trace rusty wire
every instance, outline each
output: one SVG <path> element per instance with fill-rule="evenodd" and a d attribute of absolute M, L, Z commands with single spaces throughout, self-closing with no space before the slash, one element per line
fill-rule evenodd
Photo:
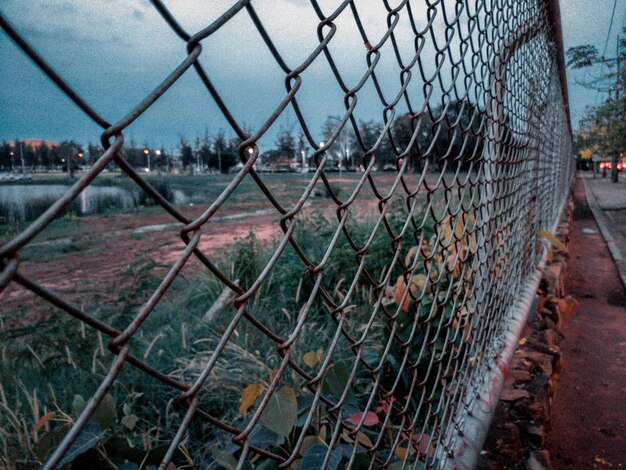
<path fill-rule="evenodd" d="M 197 32 L 186 31 L 161 0 L 151 0 L 161 17 L 187 46 L 187 55 L 162 83 L 122 119 L 111 125 L 34 51 L 3 15 L 0 25 L 19 47 L 86 115 L 103 129 L 101 140 L 106 152 L 59 200 L 25 230 L 0 248 L 0 288 L 16 283 L 111 339 L 107 345 L 113 360 L 107 375 L 44 468 L 55 468 L 127 363 L 176 390 L 187 412 L 174 433 L 161 465 L 165 466 L 198 420 L 230 437 L 239 468 L 262 457 L 285 469 L 300 461 L 304 438 L 321 431 L 312 423 L 321 409 L 325 414 L 325 464 L 330 466 L 341 443 L 344 468 L 372 467 L 443 468 L 463 441 L 460 429 L 488 369 L 495 366 L 509 318 L 509 308 L 537 266 L 541 255 L 536 247 L 538 231 L 550 227 L 559 213 L 572 177 L 571 142 L 558 26 L 553 5 L 543 0 L 471 0 L 410 2 L 385 0 L 387 32 L 381 37 L 368 37 L 359 15 L 364 2 L 345 0 L 333 10 L 322 8 L 316 0 L 309 1 L 318 19 L 318 44 L 306 45 L 312 53 L 301 64 L 287 64 L 250 1 L 238 1 L 218 19 Z M 177 221 L 185 225 L 179 235 L 187 246 L 153 294 L 123 330 L 114 328 L 20 271 L 20 252 L 59 215 L 112 161 Z M 122 156 L 125 129 L 155 103 L 181 76 L 195 72 L 241 142 L 238 154 L 244 166 L 198 219 L 190 220 L 158 193 Z M 181 381 L 131 353 L 132 340 L 190 258 L 194 257 L 236 295 L 225 329 L 194 381 Z M 264 124 L 248 134 L 234 116 L 201 63 L 203 42 L 237 15 L 248 15 L 285 78 L 285 96 Z M 281 216 L 282 237 L 258 278 L 249 285 L 239 285 L 197 246 L 216 213 L 245 178 L 253 178 L 259 192 Z M 204 385 L 240 323 L 245 322 L 270 339 L 280 360 L 248 421 L 229 421 L 201 406 Z M 281 202 L 254 167 L 259 157 L 258 140 L 265 136 L 288 106 L 292 108 L 311 149 L 316 169 L 297 203 L 288 206 Z M 288 249 L 300 257 L 309 288 L 291 333 L 286 338 L 271 330 L 251 307 Z M 344 94 L 345 112 L 328 142 L 319 147 L 297 101 L 303 73 L 317 60 L 327 63 Z M 291 447 L 279 455 L 251 438 L 269 401 L 296 374 L 301 382 L 299 395 L 311 397 L 304 421 L 294 428 Z M 322 259 L 311 259 L 296 237 L 304 207 L 319 184 L 325 185 L 337 209 L 333 235 Z M 360 148 L 359 162 L 365 167 L 353 192 L 344 198 L 335 193 L 326 170 L 342 128 L 352 128 Z M 341 74 L 330 49 L 339 16 L 352 18 L 361 35 L 366 72 L 352 89 Z M 313 371 L 292 351 L 304 328 L 312 323 L 313 306 L 320 302 L 336 327 Z M 384 128 L 374 145 L 366 146 L 354 114 L 357 100 L 366 83 L 375 86 Z M 347 241 L 355 256 L 341 298 L 323 284 L 339 240 Z M 370 187 L 379 209 L 367 240 L 352 238 L 353 203 Z M 377 79 L 382 50 L 392 44 L 400 83 L 394 96 L 386 96 Z M 351 354 L 343 394 L 332 394 L 322 387 L 341 347 Z M 376 155 L 385 141 L 395 153 L 396 179 L 388 190 L 377 186 Z M 409 21 L 413 32 L 414 56 L 403 61 L 394 29 L 401 17 Z M 375 273 L 370 268 L 374 242 L 382 236 L 390 240 L 384 271 Z M 412 135 L 407 142 L 399 142 L 394 131 L 399 103 L 406 107 Z M 373 339 L 378 343 L 376 361 L 364 358 Z M 451 144 L 445 149 L 437 148 L 437 135 L 447 133 Z M 369 305 L 358 298 L 362 285 L 371 290 Z M 356 308 L 359 312 L 359 328 L 347 325 Z M 397 223 L 396 199 L 402 199 L 401 221 Z M 418 136 L 426 129 L 431 137 L 425 144 Z M 415 17 L 422 6 L 427 18 Z M 376 424 L 365 423 L 374 412 Z M 427 44 L 435 55 L 422 52 Z M 355 418 L 354 395 L 360 419 Z"/>

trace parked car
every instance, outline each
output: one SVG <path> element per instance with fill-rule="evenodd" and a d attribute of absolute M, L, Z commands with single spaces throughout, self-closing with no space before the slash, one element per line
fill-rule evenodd
<path fill-rule="evenodd" d="M 612 167 L 612 162 L 610 161 L 601 161 L 599 165 L 600 169 L 603 170 L 610 171 Z M 617 165 L 617 171 L 619 172 L 625 170 L 626 170 L 626 163 L 622 162 L 618 162 Z"/>

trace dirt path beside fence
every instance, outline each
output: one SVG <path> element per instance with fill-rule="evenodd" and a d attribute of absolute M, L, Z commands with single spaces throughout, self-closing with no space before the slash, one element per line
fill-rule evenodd
<path fill-rule="evenodd" d="M 626 468 L 626 294 L 606 244 L 588 206 L 582 181 L 576 179 L 574 183 L 575 210 L 570 245 L 570 258 L 565 285 L 567 293 L 579 300 L 580 305 L 569 320 L 565 320 L 561 330 L 565 337 L 561 344 L 564 363 L 558 382 L 553 404 L 552 423 L 548 441 L 553 467 L 557 469 Z"/>

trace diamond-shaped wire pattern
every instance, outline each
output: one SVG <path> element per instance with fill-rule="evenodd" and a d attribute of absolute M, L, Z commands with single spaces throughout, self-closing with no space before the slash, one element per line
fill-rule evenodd
<path fill-rule="evenodd" d="M 370 37 L 361 19 L 368 2 L 346 0 L 331 11 L 313 0 L 309 4 L 319 19 L 317 44 L 302 45 L 313 51 L 301 64 L 288 64 L 249 1 L 240 0 L 215 21 L 195 33 L 186 31 L 160 0 L 151 1 L 163 19 L 187 46 L 187 56 L 156 89 L 116 124 L 108 123 L 33 50 L 2 15 L 0 26 L 84 113 L 102 128 L 103 155 L 46 213 L 0 248 L 0 288 L 17 283 L 110 339 L 108 346 L 114 363 L 76 422 L 43 467 L 54 468 L 86 425 L 97 406 L 126 367 L 136 367 L 171 388 L 186 411 L 171 430 L 164 466 L 192 433 L 207 445 L 227 443 L 225 453 L 242 468 L 289 468 L 303 465 L 333 468 L 444 468 L 460 447 L 461 429 L 481 385 L 502 349 L 511 309 L 541 260 L 537 232 L 551 228 L 565 200 L 572 177 L 571 138 L 560 46 L 560 27 L 553 3 L 542 0 L 381 1 L 387 11 L 383 36 Z M 185 224 L 179 235 L 187 246 L 149 299 L 123 329 L 114 328 L 20 271 L 20 251 L 51 223 L 112 161 L 179 223 Z M 122 156 L 125 129 L 186 74 L 196 74 L 240 140 L 239 155 L 243 166 L 201 216 L 191 220 L 159 194 Z M 193 375 L 160 370 L 132 352 L 133 341 L 183 267 L 194 257 L 237 297 L 221 316 L 227 320 L 204 356 L 187 359 L 195 364 Z M 285 77 L 285 95 L 263 125 L 248 132 L 234 116 L 200 60 L 210 45 L 206 40 L 239 14 L 248 16 Z M 241 183 L 251 179 L 279 217 L 281 235 L 262 269 L 246 283 L 237 281 L 198 245 L 217 214 Z M 313 153 L 314 172 L 308 173 L 309 184 L 296 202 L 281 200 L 255 166 L 259 157 L 259 142 L 290 107 Z M 248 346 L 250 355 L 261 348 L 279 359 L 264 383 L 249 377 L 251 403 L 245 420 L 211 406 L 207 396 L 215 366 L 227 358 L 238 329 L 254 330 L 265 342 Z M 345 111 L 327 142 L 317 142 L 297 99 L 307 70 L 321 61 L 328 66 L 344 95 Z M 303 274 L 289 306 L 277 305 L 298 313 L 280 326 L 263 315 L 267 289 L 287 258 L 301 264 Z M 339 20 L 354 23 L 361 36 L 366 72 L 350 87 L 331 51 Z M 349 194 L 337 193 L 329 174 L 331 159 L 346 131 L 353 132 L 360 149 L 354 160 L 365 169 Z M 312 194 L 321 186 L 329 193 L 335 208 L 335 220 L 324 219 L 323 250 L 314 250 L 301 240 L 317 201 Z M 354 113 L 365 86 L 375 88 L 383 129 L 374 139 L 364 136 Z M 384 146 L 395 154 L 393 184 L 381 185 L 378 156 Z M 393 58 L 399 83 L 391 95 L 380 80 L 383 53 Z M 410 23 L 412 38 L 396 34 L 399 21 Z M 320 348 L 306 352 L 299 343 L 314 336 Z M 266 436 L 276 437 L 287 422 L 288 428 L 280 446 Z M 290 408 L 296 406 L 298 420 L 291 423 Z M 348 249 L 350 263 L 336 261 Z M 375 202 L 359 210 L 359 202 L 365 199 Z M 365 217 L 370 222 L 365 234 L 360 228 Z M 321 101 L 318 113 L 329 114 Z M 183 321 L 173 313 L 171 323 Z"/>

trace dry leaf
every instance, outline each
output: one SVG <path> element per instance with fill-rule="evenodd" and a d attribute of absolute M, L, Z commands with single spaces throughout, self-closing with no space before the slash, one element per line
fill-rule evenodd
<path fill-rule="evenodd" d="M 397 457 L 404 461 L 406 457 L 408 452 L 407 448 L 399 447 L 397 447 L 394 452 Z"/>
<path fill-rule="evenodd" d="M 35 426 L 33 430 L 33 434 L 35 434 L 54 416 L 55 412 L 51 412 L 53 411 L 47 413 L 39 419 Z"/>
<path fill-rule="evenodd" d="M 242 393 L 241 398 L 241 403 L 239 409 L 240 414 L 245 415 L 250 406 L 254 403 L 263 390 L 263 384 L 251 384 L 246 387 Z"/>
<path fill-rule="evenodd" d="M 308 352 L 303 355 L 303 361 L 307 366 L 311 368 L 316 366 L 318 363 L 318 354 L 315 352 Z"/>
<path fill-rule="evenodd" d="M 580 307 L 580 302 L 576 299 L 570 296 L 565 297 L 567 298 L 558 299 L 558 307 L 560 312 L 568 318 L 570 318 L 576 308 Z"/>
<path fill-rule="evenodd" d="M 373 448 L 373 444 L 371 440 L 366 434 L 362 432 L 358 432 L 357 437 L 358 442 L 363 446 L 369 449 Z"/>
<path fill-rule="evenodd" d="M 556 248 L 560 251 L 566 254 L 568 253 L 568 251 L 567 247 L 550 232 L 545 230 L 543 230 L 539 232 L 539 236 L 547 240 Z"/>
<path fill-rule="evenodd" d="M 303 440 L 302 444 L 299 450 L 299 455 L 304 456 L 309 449 L 315 445 L 321 444 L 325 444 L 324 440 L 323 440 L 318 436 L 306 436 Z"/>
<path fill-rule="evenodd" d="M 411 263 L 412 259 L 414 256 L 417 249 L 416 245 L 415 247 L 414 245 L 408 252 L 405 258 L 405 266 L 409 266 Z"/>

